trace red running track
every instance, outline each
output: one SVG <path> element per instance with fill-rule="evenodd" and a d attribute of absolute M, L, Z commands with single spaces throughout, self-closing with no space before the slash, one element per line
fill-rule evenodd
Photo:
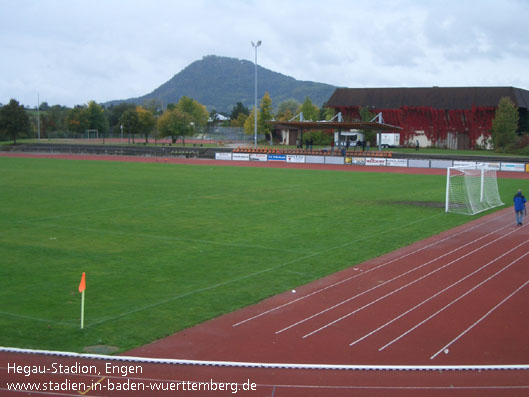
<path fill-rule="evenodd" d="M 127 356 L 266 363 L 439 366 L 462 365 L 526 366 L 529 362 L 529 345 L 526 337 L 529 326 L 529 226 L 515 226 L 511 207 L 389 254 L 374 259 L 286 293 L 273 297 L 253 306 L 231 313 L 126 353 Z M 1 378 L 10 381 L 85 381 L 95 386 L 89 390 L 32 393 L 28 395 L 163 395 L 169 392 L 108 390 L 117 383 L 136 386 L 162 379 L 165 383 L 187 381 L 234 382 L 241 388 L 251 384 L 257 390 L 245 392 L 239 389 L 236 395 L 275 396 L 529 396 L 529 369 L 425 370 L 395 371 L 367 370 L 253 368 L 242 366 L 230 367 L 141 363 L 141 374 L 108 374 L 105 367 L 111 359 L 96 360 L 79 357 L 66 358 L 48 355 L 20 354 L 2 352 L 0 367 Z M 79 362 L 99 368 L 97 374 L 79 375 L 51 374 L 52 363 L 71 365 Z M 7 370 L 14 365 L 46 365 L 49 373 L 26 376 Z M 235 395 L 233 389 L 221 391 L 217 390 L 179 391 L 184 395 Z M 0 385 L 0 394 L 17 396 L 28 393 L 8 391 L 5 383 Z M 97 385 L 107 385 L 106 389 L 97 390 Z"/>

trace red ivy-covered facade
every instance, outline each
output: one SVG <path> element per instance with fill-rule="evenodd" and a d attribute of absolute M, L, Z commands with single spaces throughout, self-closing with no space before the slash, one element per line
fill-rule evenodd
<path fill-rule="evenodd" d="M 403 106 L 397 109 L 378 109 L 373 107 L 369 110 L 375 114 L 381 113 L 386 124 L 401 127 L 401 143 L 412 143 L 418 132 L 423 132 L 432 145 L 442 146 L 447 140 L 450 133 L 453 137 L 463 133 L 468 137 L 469 145 L 473 149 L 480 138 L 489 139 L 496 108 L 483 106 L 473 106 L 469 109 L 459 109 L 449 110 L 423 106 Z M 337 108 L 341 113 L 346 121 L 360 120 L 360 106 Z"/>

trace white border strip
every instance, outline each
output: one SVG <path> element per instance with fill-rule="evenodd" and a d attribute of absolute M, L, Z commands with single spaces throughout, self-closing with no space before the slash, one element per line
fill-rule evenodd
<path fill-rule="evenodd" d="M 308 370 L 345 370 L 368 371 L 472 371 L 495 370 L 529 370 L 529 364 L 505 365 L 431 365 L 433 366 L 419 365 L 415 366 L 411 365 L 334 365 L 322 364 L 264 363 L 221 361 L 208 361 L 196 360 L 174 359 L 153 358 L 126 356 L 116 356 L 57 351 L 39 350 L 5 347 L 0 346 L 0 352 L 23 354 L 48 355 L 71 358 L 145 363 L 179 365 L 212 366 L 227 367 L 277 369 Z"/>

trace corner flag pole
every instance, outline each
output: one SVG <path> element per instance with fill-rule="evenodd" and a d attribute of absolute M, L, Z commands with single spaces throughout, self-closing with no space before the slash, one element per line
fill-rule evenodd
<path fill-rule="evenodd" d="M 84 312 L 85 292 L 86 287 L 85 276 L 85 272 L 83 272 L 80 284 L 79 285 L 79 291 L 82 295 L 81 304 L 81 329 L 85 328 L 84 327 Z"/>

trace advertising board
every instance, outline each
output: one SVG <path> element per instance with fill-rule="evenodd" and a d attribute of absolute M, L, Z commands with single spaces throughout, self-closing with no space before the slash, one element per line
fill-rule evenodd
<path fill-rule="evenodd" d="M 286 155 L 280 154 L 269 154 L 268 157 L 268 161 L 286 161 Z"/>
<path fill-rule="evenodd" d="M 303 155 L 287 155 L 286 160 L 289 163 L 305 163 L 305 156 Z"/>
<path fill-rule="evenodd" d="M 232 153 L 232 160 L 237 161 L 249 161 L 249 154 L 247 153 Z"/>
<path fill-rule="evenodd" d="M 215 153 L 215 159 L 218 160 L 232 160 L 232 153 L 220 152 L 222 153 Z"/>
<path fill-rule="evenodd" d="M 250 154 L 250 161 L 262 161 L 266 162 L 268 159 L 267 155 L 265 154 L 254 153 Z"/>

